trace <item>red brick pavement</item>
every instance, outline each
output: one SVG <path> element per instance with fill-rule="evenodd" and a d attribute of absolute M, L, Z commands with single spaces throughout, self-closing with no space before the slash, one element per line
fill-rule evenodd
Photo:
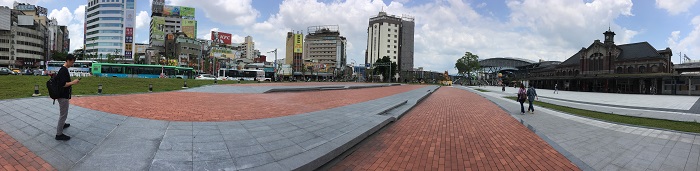
<path fill-rule="evenodd" d="M 396 122 L 377 135 L 366 140 L 356 151 L 334 166 L 331 170 L 579 170 L 575 165 L 545 142 L 493 103 L 473 93 L 444 86 Z"/>
<path fill-rule="evenodd" d="M 26 170 L 55 170 L 51 165 L 47 163 L 40 157 L 36 155 L 3 131 L 0 131 L 0 170 L 14 171 L 15 170 L 21 171 Z"/>
<path fill-rule="evenodd" d="M 360 82 L 357 83 L 353 82 L 284 82 L 282 83 L 277 82 L 273 83 L 259 83 L 239 84 L 223 84 L 221 85 L 236 86 L 323 86 L 342 85 L 363 84 L 367 84 L 368 83 Z"/>
<path fill-rule="evenodd" d="M 287 93 L 251 94 L 205 93 L 183 92 L 173 92 L 131 95 L 111 96 L 76 97 L 71 100 L 71 104 L 100 111 L 134 117 L 173 121 L 224 121 L 247 120 L 278 117 L 304 113 L 328 109 L 358 103 L 409 91 L 423 87 L 419 85 L 399 86 L 346 90 L 299 92 Z"/>

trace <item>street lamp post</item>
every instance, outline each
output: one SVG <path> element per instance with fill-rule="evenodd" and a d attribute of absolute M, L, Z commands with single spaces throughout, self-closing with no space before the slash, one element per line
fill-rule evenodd
<path fill-rule="evenodd" d="M 278 76 L 277 74 L 278 70 L 277 61 L 277 48 L 274 50 L 267 53 L 273 53 L 275 54 L 275 58 L 273 68 L 274 66 L 274 81 L 278 81 L 276 80 Z"/>

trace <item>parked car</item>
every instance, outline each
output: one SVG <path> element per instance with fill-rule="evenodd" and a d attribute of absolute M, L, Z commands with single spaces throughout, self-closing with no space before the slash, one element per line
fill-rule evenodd
<path fill-rule="evenodd" d="M 33 69 L 33 75 L 38 76 L 43 76 L 47 74 L 44 74 L 43 70 L 39 69 L 35 69 L 34 71 Z"/>
<path fill-rule="evenodd" d="M 34 71 L 30 69 L 25 69 L 22 73 L 22 75 L 34 75 Z"/>
<path fill-rule="evenodd" d="M 12 69 L 13 73 L 13 75 L 21 75 L 21 73 L 20 69 Z"/>
<path fill-rule="evenodd" d="M 210 74 L 199 74 L 201 75 L 197 75 L 195 78 L 195 80 L 215 80 L 216 78 L 216 77 Z"/>
<path fill-rule="evenodd" d="M 14 74 L 14 72 L 8 68 L 4 67 L 0 67 L 0 75 L 7 75 Z"/>

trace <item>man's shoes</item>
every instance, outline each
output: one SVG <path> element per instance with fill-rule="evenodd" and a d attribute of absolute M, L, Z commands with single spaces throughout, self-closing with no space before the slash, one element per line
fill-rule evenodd
<path fill-rule="evenodd" d="M 71 139 L 71 137 L 64 134 L 60 135 L 56 135 L 55 139 L 57 140 L 66 141 Z"/>
<path fill-rule="evenodd" d="M 63 129 L 70 127 L 70 125 L 71 124 L 65 123 L 63 127 Z"/>

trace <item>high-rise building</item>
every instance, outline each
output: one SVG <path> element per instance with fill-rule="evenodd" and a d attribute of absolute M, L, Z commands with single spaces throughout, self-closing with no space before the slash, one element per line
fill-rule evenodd
<path fill-rule="evenodd" d="M 245 37 L 245 41 L 244 43 L 246 48 L 245 49 L 245 54 L 244 58 L 246 58 L 252 60 L 256 58 L 257 57 L 256 55 L 255 48 L 255 44 L 252 37 L 251 36 L 247 36 Z"/>
<path fill-rule="evenodd" d="M 346 63 L 346 37 L 340 36 L 339 27 L 336 25 L 327 25 L 325 26 L 312 26 L 308 28 L 308 34 L 305 39 L 304 44 L 304 51 L 303 56 L 305 61 L 313 63 L 315 68 L 314 70 L 329 73 L 334 73 L 336 74 L 343 70 Z"/>
<path fill-rule="evenodd" d="M 48 21 L 46 17 L 46 9 L 42 7 L 24 3 L 19 3 L 15 2 L 12 9 L 5 7 L 0 7 L 0 66 L 7 66 L 13 68 L 25 69 L 32 68 L 41 68 L 41 61 L 45 61 L 50 60 L 48 53 L 49 51 L 49 40 L 48 38 L 49 30 L 47 29 Z"/>
<path fill-rule="evenodd" d="M 412 70 L 414 58 L 414 29 L 415 25 L 414 18 L 406 15 L 402 16 L 387 15 L 387 13 L 382 11 L 376 16 L 370 18 L 367 32 L 368 34 L 366 55 L 365 58 L 365 63 L 371 65 L 377 61 L 377 60 L 386 56 L 390 58 L 391 62 L 396 62 L 399 67 L 397 70 L 402 71 Z"/>
<path fill-rule="evenodd" d="M 297 73 L 302 71 L 303 61 L 303 34 L 299 33 L 288 32 L 287 35 L 286 41 L 286 45 L 285 64 L 290 65 L 291 69 L 290 75 L 294 74 L 292 73 Z M 301 75 L 301 73 L 300 73 L 296 75 Z"/>
<path fill-rule="evenodd" d="M 176 58 L 180 61 L 199 61 L 198 57 L 202 55 L 194 55 L 190 54 L 186 55 L 180 54 L 173 54 L 174 51 L 167 51 L 175 47 L 167 47 L 166 39 L 168 39 L 167 35 L 172 35 L 179 40 L 186 40 L 180 36 L 186 37 L 188 41 L 184 41 L 189 44 L 181 47 L 190 46 L 191 42 L 196 40 L 197 32 L 197 22 L 195 19 L 195 9 L 191 7 L 181 6 L 174 6 L 164 5 L 164 0 L 152 0 L 152 10 L 149 34 L 149 44 L 150 48 L 157 52 L 158 56 L 170 59 Z M 170 44 L 178 47 L 181 45 L 174 44 Z M 175 43 L 179 43 L 176 40 Z"/>
<path fill-rule="evenodd" d="M 135 0 L 88 0 L 85 12 L 85 37 L 84 41 L 86 48 L 86 53 L 96 60 L 106 60 L 111 55 L 116 55 L 115 60 L 129 63 L 133 63 L 133 35 L 135 24 Z"/>

